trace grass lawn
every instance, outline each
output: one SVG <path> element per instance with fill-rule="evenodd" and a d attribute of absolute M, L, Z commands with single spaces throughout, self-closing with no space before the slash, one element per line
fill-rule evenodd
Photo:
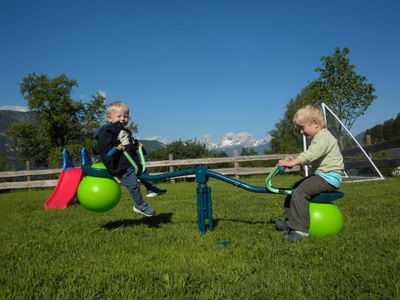
<path fill-rule="evenodd" d="M 336 236 L 324 238 L 312 238 L 300 243 L 288 243 L 281 240 L 283 233 L 277 232 L 269 221 L 281 216 L 283 196 L 251 193 L 217 181 L 211 181 L 215 230 L 202 236 L 197 229 L 196 196 L 196 183 L 161 184 L 169 193 L 149 201 L 158 212 L 155 218 L 144 218 L 132 212 L 132 203 L 127 192 L 123 190 L 121 201 L 115 209 L 105 213 L 94 213 L 78 205 L 62 210 L 44 210 L 43 203 L 51 193 L 52 189 L 0 193 L 0 299 L 162 299 L 351 299 L 400 299 L 400 178 L 382 181 L 344 184 L 341 190 L 347 195 L 337 203 L 345 216 L 345 229 Z M 297 178 L 290 176 L 282 176 L 273 181 L 276 186 L 287 186 Z M 263 177 L 252 177 L 243 179 L 250 184 L 263 185 Z"/>

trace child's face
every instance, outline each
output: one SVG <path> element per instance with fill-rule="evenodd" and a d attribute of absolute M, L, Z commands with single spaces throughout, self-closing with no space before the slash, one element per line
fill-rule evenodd
<path fill-rule="evenodd" d="M 129 118 L 129 113 L 126 111 L 120 108 L 113 108 L 107 118 L 109 123 L 120 123 L 124 125 L 124 126 L 127 125 Z"/>
<path fill-rule="evenodd" d="M 309 122 L 304 125 L 297 124 L 297 125 L 299 128 L 301 133 L 306 135 L 307 137 L 312 138 L 319 132 L 322 128 L 318 122 L 316 121 L 311 121 L 313 122 Z"/>

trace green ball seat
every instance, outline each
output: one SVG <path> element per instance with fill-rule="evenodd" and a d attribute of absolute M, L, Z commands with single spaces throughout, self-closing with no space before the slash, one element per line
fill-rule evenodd
<path fill-rule="evenodd" d="M 338 207 L 334 203 L 330 202 L 324 203 L 310 201 L 310 222 L 309 235 L 313 237 L 321 237 L 334 235 L 340 232 L 343 228 L 344 222 L 344 218 L 342 213 Z"/>
<path fill-rule="evenodd" d="M 104 212 L 112 209 L 119 203 L 121 194 L 121 190 L 119 185 L 114 179 L 90 176 L 85 176 L 79 185 L 77 193 L 78 198 L 82 206 L 92 211 L 99 212 Z M 104 169 L 105 168 L 103 164 L 93 164 L 92 168 Z"/>

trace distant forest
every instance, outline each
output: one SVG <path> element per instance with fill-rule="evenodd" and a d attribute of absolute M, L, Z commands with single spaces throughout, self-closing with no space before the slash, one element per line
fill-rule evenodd
<path fill-rule="evenodd" d="M 372 144 L 388 141 L 398 138 L 400 138 L 400 112 L 395 119 L 390 119 L 386 121 L 382 124 L 375 125 L 375 126 L 367 130 L 366 131 L 364 137 L 364 143 L 365 141 L 365 137 L 366 135 L 370 135 Z"/>

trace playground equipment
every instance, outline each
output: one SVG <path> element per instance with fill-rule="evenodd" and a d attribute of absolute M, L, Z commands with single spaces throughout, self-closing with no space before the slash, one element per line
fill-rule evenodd
<path fill-rule="evenodd" d="M 338 207 L 332 202 L 322 203 L 316 202 L 312 200 L 310 203 L 310 222 L 309 235 L 315 237 L 322 237 L 327 236 L 334 235 L 338 233 L 342 230 L 344 223 L 344 218 L 342 213 Z"/>
<path fill-rule="evenodd" d="M 104 212 L 110 210 L 119 203 L 121 191 L 119 185 L 107 171 L 104 165 L 100 163 L 92 165 L 92 161 L 87 150 L 83 147 L 81 150 L 82 163 L 82 167 L 74 167 L 71 157 L 67 149 L 64 149 L 62 154 L 63 158 L 63 167 L 56 187 L 51 195 L 44 204 L 44 208 L 49 209 L 64 209 L 71 205 L 77 197 L 82 205 L 87 209 L 98 212 Z M 101 172 L 90 172 L 92 167 L 103 171 Z"/>
<path fill-rule="evenodd" d="M 72 204 L 76 196 L 77 190 L 83 176 L 83 172 L 81 168 L 74 167 L 74 165 L 67 149 L 63 149 L 63 167 L 58 181 L 56 187 L 53 192 L 48 199 L 44 204 L 44 208 L 49 209 L 64 209 L 68 206 Z"/>
<path fill-rule="evenodd" d="M 272 185 L 272 178 L 278 174 L 284 175 L 285 171 L 285 167 L 279 166 L 275 167 L 265 180 L 265 186 L 254 186 L 210 170 L 204 166 L 199 166 L 194 169 L 188 169 L 156 175 L 142 174 L 138 177 L 145 180 L 156 181 L 176 177 L 194 174 L 197 185 L 197 204 L 198 228 L 201 234 L 205 233 L 207 229 L 211 231 L 214 227 L 212 215 L 212 207 L 211 188 L 207 186 L 208 178 L 214 178 L 251 192 L 260 193 L 270 193 L 290 195 L 293 189 L 287 188 L 280 188 Z M 321 193 L 312 199 L 310 205 L 310 236 L 323 236 L 332 235 L 340 232 L 343 227 L 343 216 L 339 208 L 332 202 L 345 196 L 340 192 L 331 192 L 329 193 Z"/>
<path fill-rule="evenodd" d="M 149 181 L 156 181 L 190 175 L 195 175 L 197 198 L 197 206 L 198 228 L 201 234 L 205 234 L 207 230 L 213 231 L 214 227 L 212 212 L 212 199 L 211 189 L 207 184 L 209 178 L 213 178 L 243 189 L 251 192 L 260 193 L 268 193 L 290 195 L 293 189 L 287 188 L 275 187 L 272 183 L 272 178 L 279 174 L 282 175 L 286 172 L 284 167 L 275 167 L 267 176 L 265 180 L 265 186 L 254 186 L 210 170 L 205 166 L 197 166 L 199 167 L 154 175 L 138 172 L 138 178 Z M 76 184 L 77 178 L 74 177 L 75 181 L 71 183 L 71 189 L 67 202 L 64 197 L 59 199 L 55 202 L 59 203 L 64 201 L 64 204 L 72 202 L 78 189 L 78 198 L 85 207 L 94 211 L 106 211 L 116 206 L 120 197 L 120 189 L 118 185 L 102 164 L 93 164 L 86 149 L 82 147 L 82 166 L 79 181 L 80 182 L 84 173 L 85 176 L 81 183 Z M 313 198 L 310 202 L 310 236 L 323 236 L 332 235 L 340 232 L 343 227 L 343 216 L 339 209 L 333 202 L 345 196 L 340 192 L 331 192 L 329 193 L 322 193 Z M 53 194 L 60 196 L 59 185 L 65 190 L 68 185 L 65 179 L 61 176 L 59 182 Z M 143 170 L 145 170 L 145 164 L 142 151 L 138 151 L 141 158 Z M 128 153 L 124 152 L 124 154 L 132 164 L 135 164 Z M 53 201 L 56 197 L 52 195 L 46 203 Z M 66 162 L 68 157 L 64 156 L 64 166 Z M 72 166 L 72 162 L 66 164 Z M 132 165 L 138 170 L 138 166 Z M 49 208 L 45 203 L 45 208 Z"/>
<path fill-rule="evenodd" d="M 79 185 L 77 195 L 81 205 L 90 210 L 98 212 L 104 212 L 109 210 L 113 208 L 118 204 L 120 200 L 121 192 L 119 185 L 113 178 L 103 177 L 98 177 L 87 175 L 89 176 L 85 176 Z M 103 163 L 92 164 L 92 168 L 96 168 L 105 170 L 105 167 Z"/>

